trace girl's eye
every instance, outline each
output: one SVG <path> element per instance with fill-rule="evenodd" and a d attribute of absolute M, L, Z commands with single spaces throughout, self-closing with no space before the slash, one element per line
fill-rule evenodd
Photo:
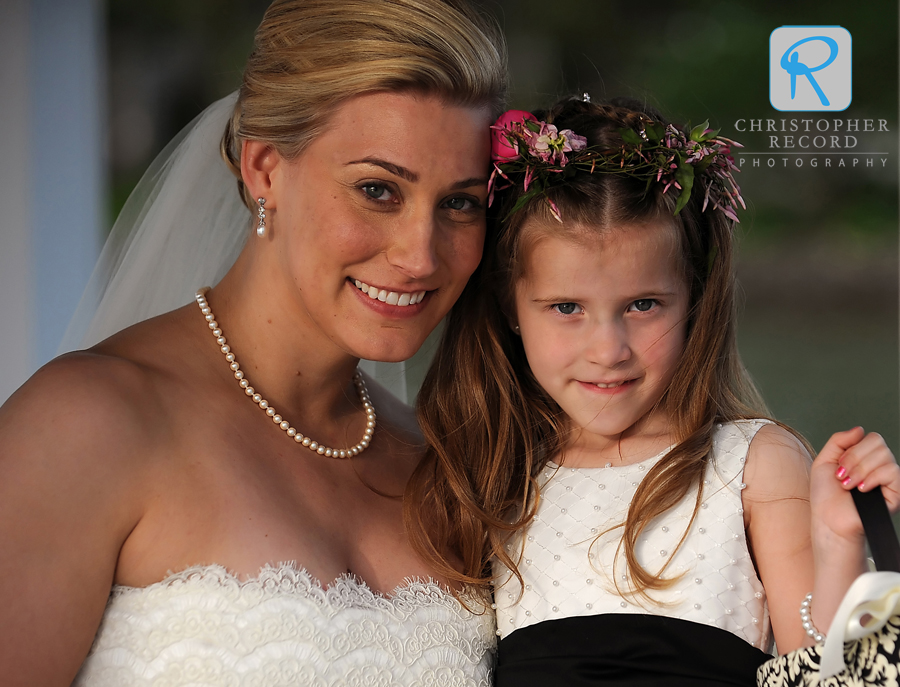
<path fill-rule="evenodd" d="M 639 312 L 646 312 L 652 309 L 657 303 L 654 299 L 638 299 L 632 303 L 631 308 L 632 309 Z"/>
<path fill-rule="evenodd" d="M 379 201 L 386 201 L 390 200 L 392 195 L 390 190 L 386 186 L 378 184 L 373 184 L 369 183 L 361 187 L 361 190 L 371 199 Z"/>
<path fill-rule="evenodd" d="M 443 205 L 447 208 L 456 211 L 468 211 L 477 208 L 477 203 L 470 198 L 464 197 L 455 197 L 446 201 Z"/>
<path fill-rule="evenodd" d="M 576 314 L 581 311 L 581 307 L 575 303 L 562 303 L 552 306 L 556 311 L 563 315 L 569 315 Z"/>

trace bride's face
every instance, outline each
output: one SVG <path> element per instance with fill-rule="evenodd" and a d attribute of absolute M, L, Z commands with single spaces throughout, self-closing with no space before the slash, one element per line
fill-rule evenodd
<path fill-rule="evenodd" d="M 292 281 L 290 295 L 309 324 L 339 348 L 354 356 L 383 361 L 400 361 L 413 355 L 457 299 L 480 260 L 484 241 L 489 151 L 489 110 L 449 105 L 437 98 L 413 94 L 377 93 L 353 98 L 337 110 L 326 131 L 317 137 L 296 160 L 280 161 L 272 173 L 271 197 L 266 206 L 272 225 L 271 248 L 277 248 L 279 270 Z"/>

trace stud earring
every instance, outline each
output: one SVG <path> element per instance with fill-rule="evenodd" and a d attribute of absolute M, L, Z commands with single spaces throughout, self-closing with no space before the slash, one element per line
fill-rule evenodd
<path fill-rule="evenodd" d="M 266 218 L 265 207 L 266 199 L 262 197 L 257 199 L 258 205 L 258 224 L 256 229 L 258 237 L 264 237 L 266 234 Z"/>
<path fill-rule="evenodd" d="M 515 325 L 513 328 L 515 333 L 518 334 L 520 334 L 520 329 L 519 325 Z"/>

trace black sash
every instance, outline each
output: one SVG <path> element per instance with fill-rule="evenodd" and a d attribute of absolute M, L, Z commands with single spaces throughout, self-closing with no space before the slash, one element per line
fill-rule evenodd
<path fill-rule="evenodd" d="M 658 616 L 633 614 L 605 614 L 546 621 L 514 631 L 499 643 L 495 687 L 595 687 L 601 685 L 629 687 L 755 687 L 757 667 L 772 657 L 728 631 L 695 622 Z"/>

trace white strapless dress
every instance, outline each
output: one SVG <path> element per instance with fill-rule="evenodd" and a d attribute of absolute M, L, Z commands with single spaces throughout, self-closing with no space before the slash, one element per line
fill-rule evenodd
<path fill-rule="evenodd" d="M 169 687 L 308 686 L 312 687 L 367 686 L 490 687 L 496 639 L 493 613 L 472 600 L 473 613 L 434 581 L 410 581 L 388 596 L 375 593 L 356 577 L 341 577 L 326 589 L 303 569 L 286 564 L 263 569 L 259 576 L 243 582 L 219 565 L 190 568 L 146 588 L 114 587 L 93 646 L 73 685 L 78 687 L 137 686 Z"/>

